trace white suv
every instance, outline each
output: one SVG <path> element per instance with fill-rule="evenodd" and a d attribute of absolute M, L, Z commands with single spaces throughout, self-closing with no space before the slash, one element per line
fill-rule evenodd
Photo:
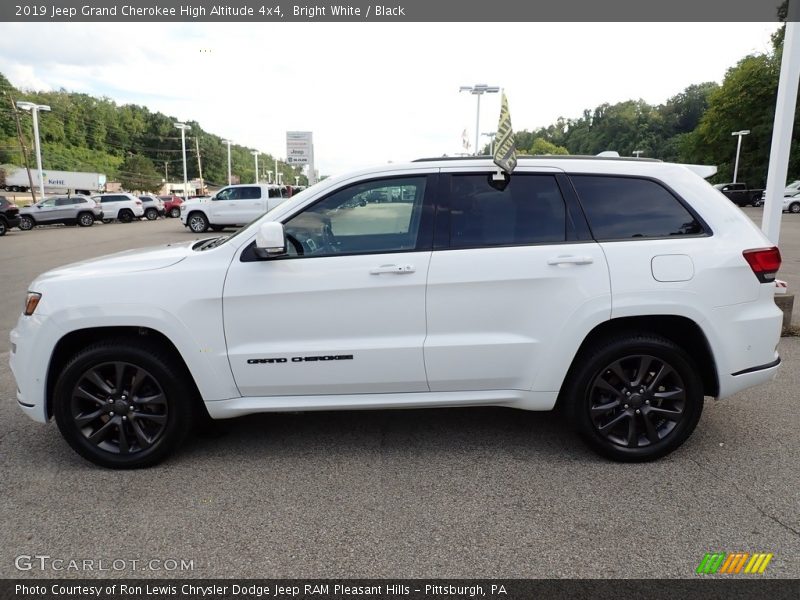
<path fill-rule="evenodd" d="M 244 184 L 240 185 L 231 185 L 223 188 L 210 198 L 192 198 L 180 205 L 180 221 L 194 233 L 203 233 L 210 229 L 220 231 L 227 226 L 241 226 L 251 222 L 284 201 L 287 197 L 286 187 L 268 184 Z"/>
<path fill-rule="evenodd" d="M 112 220 L 116 219 L 124 223 L 129 223 L 136 219 L 141 218 L 144 214 L 143 202 L 137 197 L 131 194 L 125 193 L 109 193 L 91 197 L 99 203 L 103 211 L 103 222 L 107 223 Z"/>
<path fill-rule="evenodd" d="M 545 157 L 521 160 L 512 177 L 498 177 L 489 159 L 434 160 L 387 166 L 326 180 L 302 192 L 236 234 L 93 260 L 51 271 L 32 282 L 25 310 L 11 336 L 10 364 L 17 381 L 19 407 L 37 422 L 54 417 L 64 437 L 79 454 L 100 465 L 121 468 L 151 465 L 173 450 L 187 434 L 194 415 L 222 419 L 259 412 L 494 405 L 530 410 L 561 408 L 591 447 L 615 460 L 638 461 L 661 457 L 684 443 L 699 421 L 705 396 L 722 398 L 774 378 L 780 362 L 777 352 L 782 316 L 772 297 L 781 255 L 744 214 L 686 166 L 644 160 Z"/>

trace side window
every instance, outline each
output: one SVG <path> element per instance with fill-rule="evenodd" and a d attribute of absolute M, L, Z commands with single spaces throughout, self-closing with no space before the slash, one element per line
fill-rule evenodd
<path fill-rule="evenodd" d="M 268 192 L 269 196 L 269 198 L 277 198 L 281 197 L 281 193 L 280 189 L 276 188 L 269 188 Z"/>
<path fill-rule="evenodd" d="M 556 181 L 552 175 L 514 174 L 503 190 L 491 185 L 491 175 L 484 174 L 454 175 L 450 176 L 450 248 L 461 248 L 563 242 L 566 238 L 566 211 L 564 201 Z"/>
<path fill-rule="evenodd" d="M 51 207 L 55 206 L 56 198 L 49 198 L 40 202 L 39 205 L 41 207 Z"/>
<path fill-rule="evenodd" d="M 601 240 L 617 240 L 702 234 L 702 226 L 677 199 L 663 186 L 653 181 L 644 179 L 619 177 L 587 176 L 571 176 L 595 239 Z"/>
<path fill-rule="evenodd" d="M 240 199 L 240 188 L 231 187 L 229 188 L 225 188 L 218 193 L 214 199 L 222 201 L 229 200 L 236 200 Z"/>
<path fill-rule="evenodd" d="M 285 223 L 290 253 L 314 256 L 326 256 L 342 254 L 389 252 L 412 250 L 417 246 L 427 177 L 410 177 L 367 182 L 355 185 L 336 192 L 311 206 Z M 388 202 L 381 202 L 380 198 L 394 198 Z"/>
<path fill-rule="evenodd" d="M 240 194 L 239 199 L 247 200 L 248 199 L 261 199 L 261 188 L 253 186 L 249 187 L 239 188 L 239 192 Z"/>
<path fill-rule="evenodd" d="M 74 200 L 68 197 L 60 197 L 55 199 L 55 206 L 68 206 L 74 204 L 75 202 Z"/>

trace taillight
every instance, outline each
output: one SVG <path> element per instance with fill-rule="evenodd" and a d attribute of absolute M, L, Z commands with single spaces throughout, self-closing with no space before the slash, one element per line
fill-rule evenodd
<path fill-rule="evenodd" d="M 142 201 L 141 200 L 137 200 L 134 202 L 138 205 L 142 205 Z"/>
<path fill-rule="evenodd" d="M 750 266 L 753 272 L 761 283 L 766 283 L 773 282 L 781 264 L 781 257 L 779 249 L 774 246 L 769 248 L 763 248 L 751 249 L 743 251 L 743 256 Z"/>

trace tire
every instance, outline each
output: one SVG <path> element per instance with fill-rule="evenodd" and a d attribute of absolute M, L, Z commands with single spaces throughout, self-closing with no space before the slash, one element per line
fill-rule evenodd
<path fill-rule="evenodd" d="M 791 213 L 796 214 L 800 213 L 800 202 L 793 202 L 788 206 L 788 211 Z"/>
<path fill-rule="evenodd" d="M 110 224 L 112 221 L 112 219 L 104 218 L 102 219 L 102 223 L 106 224 Z"/>
<path fill-rule="evenodd" d="M 85 212 L 78 215 L 78 219 L 77 220 L 78 224 L 82 227 L 91 227 L 94 223 L 94 216 L 90 213 Z"/>
<path fill-rule="evenodd" d="M 134 215 L 129 209 L 119 210 L 118 216 L 118 220 L 123 223 L 132 223 Z"/>
<path fill-rule="evenodd" d="M 212 231 L 217 232 L 224 230 L 224 226 L 220 225 L 211 225 L 209 226 Z"/>
<path fill-rule="evenodd" d="M 142 468 L 154 465 L 164 459 L 182 443 L 191 427 L 193 418 L 193 402 L 186 390 L 192 387 L 181 374 L 185 371 L 173 358 L 165 354 L 158 345 L 139 340 L 120 338 L 97 343 L 82 350 L 71 359 L 58 376 L 53 395 L 53 412 L 60 432 L 70 446 L 84 458 L 100 466 L 118 469 Z"/>
<path fill-rule="evenodd" d="M 170 217 L 175 218 L 180 218 L 180 211 L 179 207 L 174 207 L 170 209 L 169 213 Z"/>
<path fill-rule="evenodd" d="M 158 217 L 158 213 L 157 209 L 152 208 L 148 208 L 145 212 L 145 215 L 144 215 L 147 220 L 156 220 Z"/>
<path fill-rule="evenodd" d="M 35 222 L 33 218 L 27 215 L 20 215 L 19 230 L 27 231 L 31 230 L 35 226 Z"/>
<path fill-rule="evenodd" d="M 205 233 L 209 228 L 209 223 L 207 217 L 201 212 L 196 211 L 188 215 L 186 223 L 189 229 L 194 233 Z"/>
<path fill-rule="evenodd" d="M 0 219 L 0 237 L 4 236 L 6 233 L 8 228 L 6 223 L 4 219 Z"/>
<path fill-rule="evenodd" d="M 755 207 L 760 206 L 761 204 L 761 198 L 760 194 L 752 196 L 751 205 Z"/>
<path fill-rule="evenodd" d="M 701 417 L 704 401 L 703 384 L 689 355 L 671 341 L 657 335 L 633 333 L 613 337 L 587 348 L 575 360 L 569 374 L 562 403 L 573 426 L 592 449 L 605 457 L 622 462 L 640 462 L 658 459 L 675 450 L 691 435 Z M 638 376 L 641 369 L 645 369 L 643 377 Z"/>

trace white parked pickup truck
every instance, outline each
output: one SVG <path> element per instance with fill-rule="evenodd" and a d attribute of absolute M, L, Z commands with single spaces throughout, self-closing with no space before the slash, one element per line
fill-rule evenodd
<path fill-rule="evenodd" d="M 288 196 L 285 187 L 272 184 L 242 184 L 224 187 L 210 198 L 193 198 L 181 204 L 180 210 L 182 223 L 194 233 L 203 233 L 209 229 L 219 231 L 228 226 L 241 226 L 249 223 L 284 201 Z"/>

